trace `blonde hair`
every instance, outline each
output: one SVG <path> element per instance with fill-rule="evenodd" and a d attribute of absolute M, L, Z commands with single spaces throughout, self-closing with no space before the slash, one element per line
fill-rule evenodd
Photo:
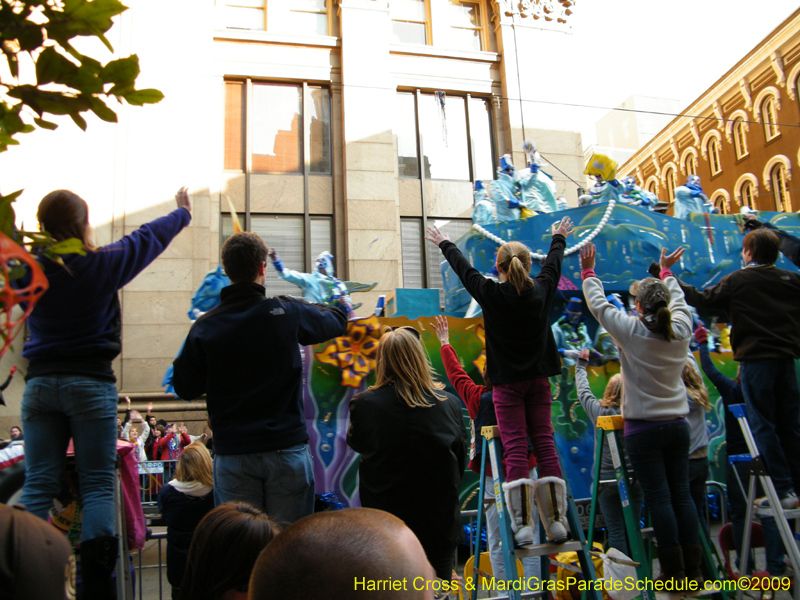
<path fill-rule="evenodd" d="M 139 436 L 138 434 L 138 430 L 136 427 L 132 427 L 129 429 L 128 436 L 128 441 L 132 441 L 131 438 L 131 437 L 135 431 L 136 434 L 136 436 L 137 440 Z"/>
<path fill-rule="evenodd" d="M 379 342 L 376 360 L 376 383 L 368 389 L 376 389 L 392 385 L 409 407 L 433 407 L 428 398 L 432 396 L 442 402 L 446 397 L 436 391 L 444 389 L 444 384 L 433 380 L 433 369 L 420 341 L 412 331 L 401 328 L 394 330 L 385 330 Z"/>
<path fill-rule="evenodd" d="M 512 284 L 519 294 L 533 287 L 534 283 L 529 274 L 532 263 L 530 251 L 525 245 L 519 242 L 510 242 L 503 245 L 498 252 L 497 261 L 497 265 L 506 275 L 506 280 Z"/>
<path fill-rule="evenodd" d="M 695 367 L 693 361 L 687 360 L 682 373 L 682 378 L 686 388 L 689 398 L 704 408 L 707 413 L 712 408 L 710 403 L 708 391 L 699 372 Z"/>
<path fill-rule="evenodd" d="M 598 401 L 601 406 L 605 408 L 619 408 L 621 403 L 623 387 L 623 383 L 621 374 L 617 373 L 610 378 L 606 387 L 602 398 Z"/>
<path fill-rule="evenodd" d="M 182 482 L 198 481 L 209 487 L 213 487 L 213 465 L 209 450 L 200 442 L 194 442 L 183 449 L 178 460 L 177 466 L 174 474 L 174 478 Z"/>

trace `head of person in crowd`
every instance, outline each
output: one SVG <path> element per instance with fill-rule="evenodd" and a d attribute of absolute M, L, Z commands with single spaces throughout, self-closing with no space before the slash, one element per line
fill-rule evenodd
<path fill-rule="evenodd" d="M 693 360 L 688 358 L 682 373 L 682 379 L 686 388 L 688 397 L 693 401 L 703 407 L 706 412 L 710 411 L 712 407 L 710 401 L 708 391 L 704 383 L 702 376 L 696 367 Z"/>
<path fill-rule="evenodd" d="M 620 407 L 623 388 L 622 374 L 616 373 L 610 378 L 607 384 L 602 398 L 598 401 L 601 406 L 605 408 L 612 408 L 617 409 Z"/>
<path fill-rule="evenodd" d="M 324 589 L 324 596 L 340 600 L 376 600 L 398 598 L 428 600 L 434 597 L 434 587 L 440 585 L 420 543 L 412 531 L 398 518 L 386 512 L 367 508 L 351 508 L 341 510 L 316 513 L 293 523 L 277 536 L 262 552 L 255 564 L 250 582 L 250 600 L 309 600 L 317 598 Z M 405 577 L 405 590 L 370 590 L 367 583 L 388 580 L 402 582 Z"/>
<path fill-rule="evenodd" d="M 44 196 L 38 207 L 37 216 L 41 229 L 47 232 L 57 241 L 64 241 L 71 238 L 76 238 L 82 241 L 86 249 L 93 250 L 92 233 L 89 223 L 89 210 L 88 205 L 79 195 L 67 190 L 56 190 Z"/>
<path fill-rule="evenodd" d="M 129 431 L 128 440 L 133 443 L 136 443 L 139 437 L 139 435 L 138 431 L 136 427 L 131 427 Z"/>
<path fill-rule="evenodd" d="M 233 235 L 226 240 L 221 251 L 221 260 L 226 274 L 233 284 L 254 282 L 264 284 L 266 261 L 269 250 L 261 237 L 254 233 L 240 232 Z"/>
<path fill-rule="evenodd" d="M 155 429 L 157 426 L 157 422 L 155 417 L 154 416 L 150 416 L 148 420 L 148 424 L 151 429 Z"/>
<path fill-rule="evenodd" d="M 12 426 L 10 430 L 10 436 L 12 440 L 18 438 L 22 436 L 22 430 L 20 426 Z"/>
<path fill-rule="evenodd" d="M 778 260 L 780 249 L 780 243 L 777 234 L 772 230 L 765 228 L 760 228 L 751 231 L 745 235 L 742 248 L 742 256 L 746 265 L 753 262 L 759 265 L 772 265 Z"/>
<path fill-rule="evenodd" d="M 519 242 L 510 242 L 503 245 L 498 252 L 496 260 L 496 265 L 499 272 L 501 281 L 507 281 L 512 284 L 519 294 L 533 287 L 534 283 L 529 274 L 532 262 L 530 251 L 525 245 Z"/>
<path fill-rule="evenodd" d="M 444 384 L 434 381 L 432 369 L 429 359 L 425 353 L 421 341 L 419 332 L 410 327 L 400 327 L 393 330 L 386 330 L 381 337 L 376 356 L 376 383 L 369 389 L 375 389 L 391 385 L 395 387 L 398 394 L 410 407 L 432 407 L 430 398 L 445 399 L 438 391 L 444 389 Z"/>
<path fill-rule="evenodd" d="M 191 542 L 179 598 L 183 600 L 246 600 L 250 575 L 257 558 L 266 545 L 279 533 L 280 529 L 266 514 L 249 504 L 242 502 L 231 502 L 218 506 L 209 512 L 198 524 Z"/>
<path fill-rule="evenodd" d="M 153 434 L 154 439 L 159 439 L 165 435 L 165 429 L 163 425 L 156 425 L 156 427 L 152 430 L 151 431 L 152 436 Z"/>
<path fill-rule="evenodd" d="M 184 483 L 198 482 L 210 488 L 213 488 L 213 465 L 210 453 L 204 444 L 198 441 L 191 444 L 184 448 L 178 460 L 174 476 L 175 479 Z"/>
<path fill-rule="evenodd" d="M 665 283 L 659 279 L 650 277 L 633 283 L 630 287 L 630 294 L 636 298 L 636 310 L 641 315 L 640 319 L 649 330 L 662 336 L 670 342 L 675 338 L 672 327 L 672 320 L 671 313 L 668 307 L 670 300 L 670 292 Z"/>

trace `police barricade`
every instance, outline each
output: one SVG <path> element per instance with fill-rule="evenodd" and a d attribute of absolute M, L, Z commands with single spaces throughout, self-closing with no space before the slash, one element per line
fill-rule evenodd
<path fill-rule="evenodd" d="M 176 466 L 177 460 L 171 460 L 167 461 L 147 461 L 139 463 L 139 472 L 141 496 L 141 500 L 143 508 L 151 507 L 157 505 L 157 497 L 161 488 L 172 479 Z"/>

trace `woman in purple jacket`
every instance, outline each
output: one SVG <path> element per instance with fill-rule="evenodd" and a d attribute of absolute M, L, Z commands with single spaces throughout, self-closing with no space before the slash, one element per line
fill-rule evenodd
<path fill-rule="evenodd" d="M 84 256 L 76 254 L 64 256 L 64 266 L 43 258 L 40 262 L 49 282 L 49 289 L 34 308 L 27 322 L 30 335 L 21 354 L 30 361 L 22 403 L 22 415 L 26 436 L 26 479 L 21 501 L 32 513 L 45 520 L 58 492 L 70 436 L 74 442 L 75 457 L 83 505 L 81 564 L 84 598 L 112 597 L 111 577 L 117 556 L 117 542 L 115 536 L 114 472 L 117 434 L 116 425 L 118 395 L 111 363 L 121 350 L 121 316 L 117 292 L 151 263 L 191 220 L 191 207 L 186 187 L 176 194 L 177 209 L 107 246 L 96 248 L 91 244 L 87 202 L 68 190 L 58 190 L 46 195 L 40 203 L 37 216 L 42 229 L 58 241 L 74 238 L 82 239 L 86 251 Z"/>

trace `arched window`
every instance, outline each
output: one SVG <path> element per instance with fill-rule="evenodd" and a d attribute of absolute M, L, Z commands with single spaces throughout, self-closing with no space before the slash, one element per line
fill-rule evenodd
<path fill-rule="evenodd" d="M 748 155 L 748 151 L 746 137 L 746 127 L 743 119 L 738 118 L 734 121 L 733 128 L 733 139 L 737 160 L 743 158 Z"/>
<path fill-rule="evenodd" d="M 754 186 L 752 181 L 746 181 L 742 184 L 741 191 L 741 204 L 751 209 L 755 210 L 755 195 Z"/>
<path fill-rule="evenodd" d="M 664 178 L 667 190 L 668 200 L 670 202 L 674 202 L 675 197 L 676 179 L 676 175 L 674 169 L 670 168 L 664 173 Z"/>
<path fill-rule="evenodd" d="M 787 178 L 786 175 L 785 167 L 782 163 L 778 163 L 772 169 L 770 173 L 770 177 L 776 211 L 781 211 L 792 212 L 790 196 L 786 183 Z"/>
<path fill-rule="evenodd" d="M 708 142 L 708 156 L 711 175 L 715 176 L 722 171 L 720 156 L 719 140 L 715 137 L 711 137 Z"/>
<path fill-rule="evenodd" d="M 686 157 L 685 164 L 684 166 L 687 177 L 691 175 L 697 175 L 697 171 L 695 159 L 695 154 L 689 153 Z"/>
<path fill-rule="evenodd" d="M 714 197 L 713 202 L 714 206 L 718 209 L 720 214 L 728 214 L 728 207 L 727 202 L 725 196 L 721 194 L 718 194 Z"/>
<path fill-rule="evenodd" d="M 764 127 L 765 137 L 768 142 L 778 136 L 779 133 L 777 125 L 777 116 L 774 96 L 768 95 L 764 100 L 761 106 L 762 122 Z"/>
<path fill-rule="evenodd" d="M 647 191 L 653 194 L 657 194 L 657 185 L 655 181 L 653 180 L 648 184 Z"/>

